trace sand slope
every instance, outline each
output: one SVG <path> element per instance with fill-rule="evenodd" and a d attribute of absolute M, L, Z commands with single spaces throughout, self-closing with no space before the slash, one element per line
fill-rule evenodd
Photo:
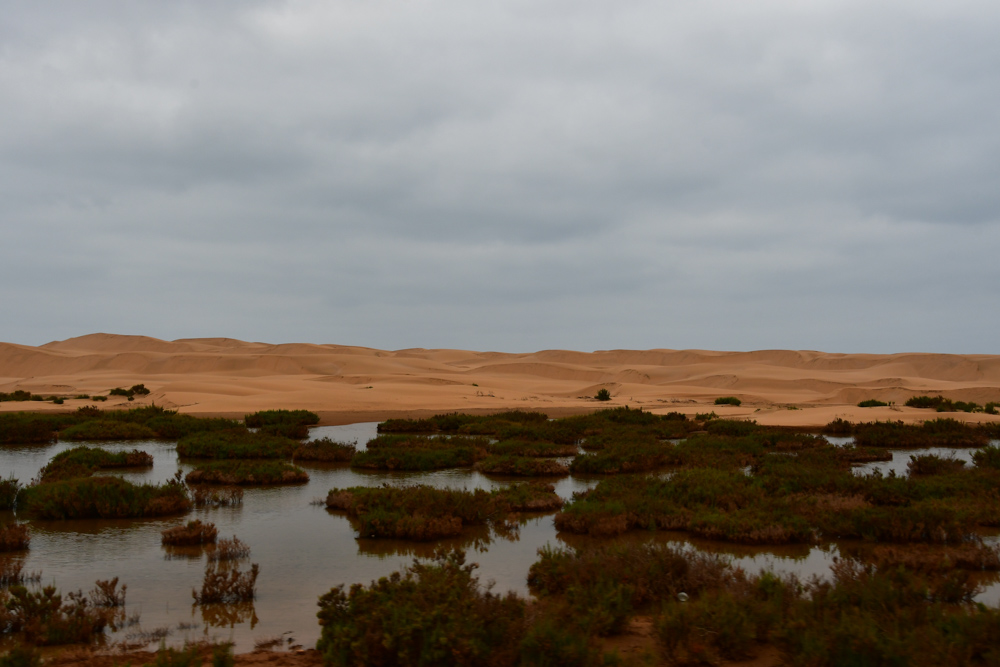
<path fill-rule="evenodd" d="M 529 354 L 417 349 L 390 351 L 335 345 L 293 344 L 276 345 L 219 338 L 166 341 L 140 336 L 94 334 L 34 347 L 0 343 L 0 391 L 23 389 L 38 393 L 66 395 L 107 393 L 110 388 L 143 383 L 154 392 L 144 400 L 195 414 L 239 414 L 265 408 L 304 408 L 321 412 L 328 423 L 428 412 L 496 410 L 509 408 L 540 409 L 554 415 L 625 404 L 661 412 L 673 410 L 752 416 L 763 423 L 819 425 L 839 416 L 854 420 L 933 418 L 935 413 L 904 408 L 858 409 L 855 403 L 868 397 L 901 404 L 912 395 L 929 394 L 979 402 L 1000 401 L 1000 356 L 925 354 L 868 355 L 778 350 L 727 352 L 696 350 L 616 350 L 588 353 L 550 349 Z M 63 406 L 35 403 L 0 403 L 0 410 L 73 408 L 91 402 L 73 399 Z M 731 395 L 743 399 L 741 408 L 716 408 L 714 398 Z M 615 399 L 603 404 L 591 399 L 600 387 L 609 389 Z M 112 407 L 124 401 L 115 399 L 99 405 Z"/>

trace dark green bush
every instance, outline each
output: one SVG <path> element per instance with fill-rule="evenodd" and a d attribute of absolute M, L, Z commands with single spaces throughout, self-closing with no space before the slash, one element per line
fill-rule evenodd
<path fill-rule="evenodd" d="M 476 463 L 474 467 L 481 472 L 487 474 L 518 476 L 528 477 L 547 476 L 565 476 L 570 472 L 568 467 L 550 459 L 502 455 L 504 456 L 490 456 L 483 460 Z"/>
<path fill-rule="evenodd" d="M 978 451 L 973 453 L 973 462 L 977 467 L 987 469 L 1000 470 L 1000 447 L 992 444 L 982 448 Z"/>
<path fill-rule="evenodd" d="M 504 530 L 509 515 L 514 512 L 535 511 L 549 511 L 563 505 L 552 486 L 540 484 L 517 484 L 505 489 L 489 492 L 479 489 L 473 491 L 441 489 L 420 485 L 405 487 L 356 487 L 345 489 L 332 489 L 326 498 L 327 508 L 347 512 L 361 536 L 396 538 L 423 541 L 458 535 L 466 525 L 486 525 L 498 530 Z"/>
<path fill-rule="evenodd" d="M 52 442 L 56 439 L 56 432 L 72 421 L 68 415 L 52 415 L 41 413 L 32 413 L 18 412 L 16 413 L 0 413 L 0 444 L 40 444 Z"/>
<path fill-rule="evenodd" d="M 178 456 L 190 458 L 219 459 L 288 459 L 299 445 L 297 441 L 291 439 L 259 432 L 251 432 L 243 428 L 199 432 L 184 437 L 177 444 Z"/>
<path fill-rule="evenodd" d="M 719 397 L 715 399 L 714 404 L 717 405 L 727 405 L 740 406 L 742 402 L 739 398 L 732 396 L 728 396 L 724 397 Z"/>
<path fill-rule="evenodd" d="M 183 485 L 171 483 L 163 485 L 137 485 L 117 477 L 90 477 L 25 487 L 20 490 L 17 501 L 18 513 L 28 518 L 50 519 L 105 518 L 134 518 L 180 514 L 190 509 L 190 501 Z"/>
<path fill-rule="evenodd" d="M 597 393 L 594 398 L 599 401 L 611 401 L 611 395 L 608 389 L 602 387 Z"/>
<path fill-rule="evenodd" d="M 351 460 L 351 467 L 358 468 L 417 471 L 472 466 L 476 461 L 485 456 L 485 451 L 469 448 L 428 449 L 382 448 L 373 450 L 357 452 Z"/>
<path fill-rule="evenodd" d="M 40 472 L 40 478 L 42 482 L 51 482 L 82 477 L 88 477 L 98 470 L 131 467 L 151 467 L 154 459 L 148 453 L 137 450 L 126 452 L 113 453 L 99 448 L 92 448 L 85 446 L 79 446 L 56 454 Z"/>
<path fill-rule="evenodd" d="M 245 416 L 244 423 L 249 428 L 260 428 L 292 424 L 307 426 L 318 424 L 320 420 L 318 414 L 305 410 L 285 410 L 273 410 L 259 411 Z"/>
<path fill-rule="evenodd" d="M 309 475 L 299 467 L 283 462 L 264 460 L 223 460 L 198 466 L 187 474 L 185 479 L 188 484 L 215 484 L 244 486 L 258 485 L 301 484 L 309 482 Z"/>
<path fill-rule="evenodd" d="M 144 424 L 104 419 L 98 419 L 84 422 L 67 428 L 60 433 L 60 439 L 75 441 L 107 441 L 130 440 L 145 440 L 157 438 L 157 433 Z"/>
<path fill-rule="evenodd" d="M 20 482 L 11 475 L 6 479 L 0 479 L 0 511 L 13 509 L 17 494 L 20 488 Z"/>
<path fill-rule="evenodd" d="M 579 453 L 576 445 L 570 445 L 535 441 L 506 440 L 498 442 L 486 444 L 486 451 L 492 455 L 505 456 L 542 457 L 563 457 L 574 456 Z"/>
<path fill-rule="evenodd" d="M 888 403 L 875 399 L 866 399 L 858 403 L 858 407 L 866 408 L 873 407 L 884 407 L 889 405 Z"/>
<path fill-rule="evenodd" d="M 473 573 L 475 565 L 466 565 L 463 552 L 454 552 L 425 563 L 417 561 L 402 572 L 364 586 L 356 583 L 346 594 L 342 585 L 332 589 L 319 598 L 321 635 L 317 647 L 327 664 L 341 666 L 364 665 L 420 665 L 505 667 L 517 664 L 526 625 L 525 603 L 513 594 L 496 595 L 483 588 Z"/>
<path fill-rule="evenodd" d="M 352 443 L 343 443 L 334 441 L 329 438 L 324 438 L 304 443 L 296 448 L 293 453 L 293 460 L 306 461 L 341 462 L 349 462 L 356 452 L 356 445 Z"/>

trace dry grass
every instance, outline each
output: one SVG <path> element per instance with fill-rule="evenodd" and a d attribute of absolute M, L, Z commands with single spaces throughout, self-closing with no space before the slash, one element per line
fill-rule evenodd
<path fill-rule="evenodd" d="M 193 520 L 182 526 L 178 526 L 161 531 L 162 544 L 176 546 L 210 544 L 216 541 L 218 531 L 213 523 L 203 523 L 199 520 Z"/>
<path fill-rule="evenodd" d="M 221 489 L 204 489 L 200 488 L 192 489 L 192 498 L 195 507 L 242 507 L 244 492 L 240 487 L 229 487 Z"/>
<path fill-rule="evenodd" d="M 0 552 L 5 552 L 25 550 L 29 548 L 31 538 L 29 529 L 27 524 L 19 523 L 10 523 L 0 527 Z"/>
<path fill-rule="evenodd" d="M 243 572 L 236 566 L 225 567 L 214 561 L 209 561 L 206 568 L 201 590 L 192 590 L 192 595 L 196 603 L 201 605 L 217 603 L 227 604 L 241 602 L 252 601 L 255 597 L 255 585 L 259 572 L 259 564 L 253 563 L 249 571 Z"/>
<path fill-rule="evenodd" d="M 249 545 L 241 541 L 235 535 L 230 539 L 225 538 L 219 541 L 215 549 L 211 550 L 208 556 L 210 561 L 234 561 L 249 558 L 251 551 Z"/>

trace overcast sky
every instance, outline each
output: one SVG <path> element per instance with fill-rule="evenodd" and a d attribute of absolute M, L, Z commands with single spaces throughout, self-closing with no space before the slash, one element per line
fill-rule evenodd
<path fill-rule="evenodd" d="M 382 348 L 443 347 L 508 351 L 627 348 L 816 349 L 833 352 L 1000 352 L 1000 3 L 984 1 L 674 1 L 500 0 L 139 2 L 0 0 L 0 340 L 35 345 L 97 331 L 169 338 L 220 336 L 269 342 L 338 343 Z"/>

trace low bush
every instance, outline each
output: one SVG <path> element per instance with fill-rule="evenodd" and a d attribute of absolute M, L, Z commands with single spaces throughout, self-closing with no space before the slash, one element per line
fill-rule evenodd
<path fill-rule="evenodd" d="M 599 390 L 595 396 L 595 399 L 599 401 L 610 401 L 612 397 L 608 389 L 607 388 L 603 388 Z"/>
<path fill-rule="evenodd" d="M 248 571 L 241 571 L 239 567 L 233 564 L 220 565 L 217 561 L 211 560 L 207 563 L 201 590 L 193 589 L 192 594 L 196 604 L 229 604 L 248 601 L 252 601 L 256 595 L 255 585 L 259 572 L 259 564 L 253 563 Z"/>
<path fill-rule="evenodd" d="M 466 525 L 486 525 L 503 531 L 512 512 L 545 511 L 561 506 L 562 502 L 550 485 L 517 484 L 505 489 L 489 492 L 479 489 L 473 491 L 440 489 L 422 485 L 406 487 L 356 487 L 345 489 L 331 489 L 326 500 L 327 508 L 346 512 L 361 535 L 365 537 L 395 538 L 424 541 L 459 535 Z"/>
<path fill-rule="evenodd" d="M 538 457 L 566 457 L 578 455 L 579 451 L 576 445 L 559 444 L 536 441 L 505 440 L 500 442 L 486 444 L 486 450 L 490 455 L 505 456 Z"/>
<path fill-rule="evenodd" d="M 244 494 L 243 488 L 235 487 L 229 487 L 221 489 L 207 489 L 197 488 L 191 489 L 193 503 L 195 507 L 237 507 L 242 506 Z"/>
<path fill-rule="evenodd" d="M 328 437 L 303 443 L 294 450 L 292 456 L 293 460 L 306 461 L 337 462 L 349 462 L 356 452 L 356 444 L 336 442 Z"/>
<path fill-rule="evenodd" d="M 943 457 L 933 454 L 927 454 L 923 455 L 911 455 L 907 467 L 909 475 L 932 475 L 950 473 L 959 471 L 963 469 L 965 465 L 964 461 L 951 457 Z"/>
<path fill-rule="evenodd" d="M 1000 470 L 1000 447 L 991 444 L 973 453 L 973 463 L 979 468 L 996 470 Z"/>
<path fill-rule="evenodd" d="M 420 665 L 506 667 L 518 664 L 520 648 L 526 630 L 526 604 L 512 593 L 500 597 L 483 588 L 473 573 L 476 565 L 466 564 L 463 552 L 439 555 L 429 563 L 416 562 L 404 571 L 365 586 L 356 583 L 346 594 L 342 585 L 334 588 L 319 598 L 321 635 L 316 647 L 328 665 Z M 534 653 L 538 653 L 537 640 Z"/>
<path fill-rule="evenodd" d="M 489 438 L 478 436 L 459 435 L 451 436 L 434 436 L 407 434 L 384 434 L 370 440 L 366 445 L 366 451 L 389 449 L 434 450 L 469 449 L 483 450 L 484 456 L 486 448 L 491 444 Z"/>
<path fill-rule="evenodd" d="M 243 422 L 249 428 L 261 428 L 286 424 L 296 424 L 306 426 L 318 424 L 320 420 L 318 414 L 305 410 L 287 410 L 282 409 L 261 411 L 246 415 Z"/>
<path fill-rule="evenodd" d="M 56 454 L 40 472 L 41 482 L 51 482 L 89 476 L 98 470 L 134 467 L 153 467 L 153 457 L 148 453 L 134 449 L 130 452 L 113 453 L 103 449 L 80 446 Z"/>
<path fill-rule="evenodd" d="M 740 406 L 742 402 L 739 398 L 732 396 L 728 396 L 724 397 L 719 397 L 715 399 L 714 404 L 717 405 L 727 405 Z"/>
<path fill-rule="evenodd" d="M 189 458 L 218 459 L 288 459 L 300 444 L 292 439 L 259 432 L 255 433 L 244 429 L 229 429 L 197 433 L 181 438 L 177 445 L 178 456 Z"/>
<path fill-rule="evenodd" d="M 61 439 L 72 441 L 112 441 L 153 439 L 157 438 L 157 433 L 146 425 L 132 422 L 126 422 L 104 419 L 98 419 L 84 422 L 67 428 L 59 434 Z"/>
<path fill-rule="evenodd" d="M 225 460 L 198 466 L 186 475 L 185 480 L 188 484 L 215 484 L 244 486 L 258 485 L 304 484 L 308 482 L 309 478 L 308 474 L 300 468 L 285 462 L 241 460 Z"/>
<path fill-rule="evenodd" d="M 351 467 L 358 468 L 417 471 L 461 467 L 470 467 L 479 459 L 485 457 L 485 450 L 468 448 L 428 449 L 404 448 L 380 448 L 372 450 L 358 452 L 351 458 Z"/>
<path fill-rule="evenodd" d="M 6 479 L 0 479 L 0 511 L 13 509 L 15 504 L 17 494 L 20 488 L 20 482 L 11 475 Z"/>
<path fill-rule="evenodd" d="M 231 538 L 224 538 L 218 542 L 217 547 L 209 552 L 209 561 L 235 561 L 249 558 L 251 553 L 250 547 L 245 543 L 240 540 L 235 535 Z"/>
<path fill-rule="evenodd" d="M 838 418 L 828 424 L 821 430 L 826 434 L 836 436 L 849 436 L 853 434 L 854 427 L 852 423 L 841 418 Z"/>
<path fill-rule="evenodd" d="M 159 485 L 142 484 L 138 485 L 116 477 L 90 477 L 24 487 L 19 493 L 17 502 L 19 514 L 29 518 L 46 519 L 109 518 L 131 518 L 161 516 L 184 513 L 190 509 L 191 502 L 183 485 L 174 483 Z"/>
<path fill-rule="evenodd" d="M 964 424 L 954 419 L 937 419 L 927 421 L 920 425 L 909 425 L 902 422 L 880 422 L 860 423 L 853 426 L 854 443 L 859 446 L 894 448 L 916 448 L 939 447 L 975 448 L 987 445 L 990 438 L 982 429 Z"/>
<path fill-rule="evenodd" d="M 27 524 L 19 523 L 0 524 L 0 553 L 7 552 L 25 550 L 29 548 L 30 542 L 30 532 Z"/>
<path fill-rule="evenodd" d="M 19 413 L 0 413 L 0 444 L 45 444 L 55 440 L 57 431 L 72 421 L 68 415 L 54 415 L 18 412 Z"/>
<path fill-rule="evenodd" d="M 161 531 L 162 541 L 164 545 L 178 546 L 212 544 L 216 542 L 218 531 L 214 523 L 203 523 L 199 520 L 193 520 L 182 526 L 178 526 Z"/>
<path fill-rule="evenodd" d="M 873 407 L 886 407 L 890 404 L 876 399 L 867 399 L 859 402 L 858 407 L 866 408 Z"/>
<path fill-rule="evenodd" d="M 38 646 L 76 644 L 85 644 L 102 635 L 104 629 L 120 612 L 112 608 L 102 606 L 79 592 L 61 595 L 53 585 L 34 591 L 16 584 L 5 591 L 0 591 L 0 600 L 4 613 L 0 620 L 5 632 L 20 633 L 25 644 Z M 97 582 L 106 586 L 111 582 Z M 120 595 L 124 596 L 124 587 Z"/>
<path fill-rule="evenodd" d="M 514 456 L 490 456 L 485 459 L 476 463 L 474 469 L 486 474 L 504 475 L 530 477 L 543 476 L 564 476 L 569 474 L 569 467 L 552 460 Z"/>

